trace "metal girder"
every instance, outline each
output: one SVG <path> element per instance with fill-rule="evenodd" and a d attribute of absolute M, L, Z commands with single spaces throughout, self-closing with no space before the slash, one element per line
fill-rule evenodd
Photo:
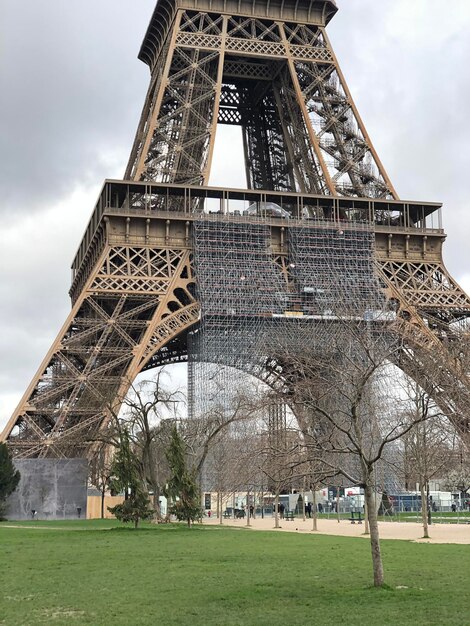
<path fill-rule="evenodd" d="M 246 161 L 252 165 L 247 170 L 249 187 L 257 189 L 295 190 L 295 184 L 291 167 L 282 124 L 281 124 L 273 91 L 266 93 L 262 99 L 258 101 L 255 86 L 246 83 L 240 88 L 241 112 L 241 123 L 243 130 L 246 149 Z"/>
<path fill-rule="evenodd" d="M 126 235 L 122 233 L 122 245 L 116 246 L 106 245 L 99 261 L 88 277 L 85 288 L 78 298 L 70 315 L 9 423 L 4 434 L 9 442 L 15 455 L 26 457 L 84 453 L 109 418 L 111 411 L 116 411 L 133 379 L 160 349 L 197 321 L 199 313 L 192 292 L 193 279 L 188 248 L 183 247 L 156 250 L 148 246 L 136 247 L 125 243 Z"/>
<path fill-rule="evenodd" d="M 191 223 L 201 215 L 198 192 L 230 201 L 230 191 L 205 188 L 150 185 L 128 181 L 107 183 L 91 221 L 102 234 L 97 238 L 87 236 L 91 248 L 83 248 L 74 271 L 86 285 L 76 298 L 72 312 L 17 409 L 4 434 L 16 454 L 23 456 L 83 454 L 120 400 L 137 373 L 158 364 L 184 361 L 187 353 L 187 332 L 199 321 L 199 307 L 194 291 L 195 279 L 191 258 L 193 250 Z M 466 373 L 457 365 L 458 331 L 454 323 L 470 317 L 470 301 L 446 272 L 441 258 L 442 230 L 378 225 L 376 235 L 377 272 L 381 276 L 388 301 L 396 301 L 394 331 L 400 336 L 407 351 L 420 354 L 419 363 L 440 363 L 443 402 L 452 407 L 454 423 L 463 424 L 465 394 L 450 387 L 450 380 L 459 381 L 459 388 L 465 390 Z M 271 198 L 287 207 L 332 205 L 329 210 L 323 209 L 324 228 L 345 228 L 356 219 L 363 224 L 364 208 L 382 224 L 385 210 L 382 201 L 337 199 L 274 191 Z M 272 269 L 289 292 L 294 281 L 289 259 L 289 227 L 301 225 L 307 229 L 316 225 L 299 212 L 295 219 L 270 221 Z M 290 373 L 267 357 L 266 363 L 245 364 L 244 369 L 274 387 L 288 387 Z M 410 223 L 410 218 L 432 209 L 393 201 L 387 205 L 392 215 L 403 215 L 397 223 Z M 255 204 L 267 196 L 265 191 L 247 191 Z M 90 271 L 89 258 L 99 258 Z M 254 218 L 256 223 L 265 223 L 267 218 Z M 166 211 L 160 208 L 167 199 L 169 203 Z M 346 207 L 349 203 L 355 206 L 350 213 Z M 237 198 L 241 190 L 231 190 Z"/>
<path fill-rule="evenodd" d="M 179 11 L 166 52 L 167 58 L 162 55 L 153 72 L 153 78 L 126 175 L 146 180 L 200 184 L 206 182 L 215 136 L 216 122 L 243 125 L 243 111 L 234 107 L 223 107 L 223 81 L 243 80 L 246 87 L 250 81 L 275 81 L 270 90 L 281 94 L 283 113 L 276 116 L 281 122 L 285 143 L 289 129 L 296 134 L 293 144 L 305 142 L 298 135 L 299 131 L 307 135 L 307 143 L 298 156 L 292 154 L 296 149 L 290 147 L 290 171 L 296 171 L 297 189 L 349 196 L 396 197 L 396 193 L 374 149 L 348 90 L 323 26 L 316 24 L 295 24 L 250 16 L 232 15 L 224 18 L 213 13 L 186 10 Z M 249 133 L 247 156 L 248 179 L 254 184 L 261 179 L 268 186 L 265 159 L 253 159 L 249 144 L 262 141 L 255 138 L 257 129 Z M 277 74 L 283 73 L 283 90 L 268 64 L 280 64 Z M 270 121 L 267 110 L 264 119 L 258 118 L 255 129 L 262 128 Z M 268 153 L 273 140 L 266 135 L 264 152 Z"/>
<path fill-rule="evenodd" d="M 118 405 L 136 374 L 152 366 L 186 359 L 188 332 L 200 319 L 191 256 L 190 220 L 203 211 L 207 197 L 218 199 L 220 209 L 230 221 L 229 194 L 244 194 L 239 190 L 207 190 L 208 196 L 195 194 L 195 188 L 207 189 L 218 122 L 242 126 L 248 186 L 266 190 L 251 200 L 262 206 L 271 190 L 286 193 L 271 200 L 286 204 L 293 217 L 281 226 L 272 223 L 272 262 L 284 282 L 291 281 L 285 232 L 295 220 L 321 219 L 342 228 L 351 221 L 375 221 L 377 272 L 388 300 L 397 302 L 394 329 L 404 343 L 402 369 L 435 367 L 439 371 L 440 401 L 457 425 L 468 424 L 469 381 L 457 352 L 463 324 L 470 316 L 470 300 L 443 267 L 441 249 L 444 232 L 427 226 L 427 218 L 437 207 L 396 205 L 397 194 L 369 138 L 324 29 L 334 11 L 332 2 L 307 2 L 279 8 L 254 4 L 251 15 L 244 15 L 215 0 L 197 7 L 185 0 L 175 6 L 160 1 L 140 55 L 151 67 L 151 80 L 122 187 L 106 184 L 73 264 L 72 310 L 2 435 L 18 456 L 68 456 L 88 453 L 90 442 Z M 272 385 L 284 384 L 281 364 L 270 365 L 269 355 L 265 365 L 253 364 L 252 373 Z M 312 201 L 304 195 L 318 194 Z M 165 189 L 151 184 L 168 184 Z"/>

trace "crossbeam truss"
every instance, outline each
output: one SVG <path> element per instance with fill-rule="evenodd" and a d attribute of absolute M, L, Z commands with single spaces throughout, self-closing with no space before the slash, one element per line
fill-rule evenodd
<path fill-rule="evenodd" d="M 193 295 L 193 280 L 188 246 L 155 248 L 141 243 L 143 238 L 126 236 L 117 237 L 107 232 L 103 237 L 105 243 L 96 263 L 76 296 L 74 307 L 7 427 L 13 449 L 18 456 L 33 457 L 51 456 L 68 458 L 88 454 L 109 421 L 118 412 L 120 403 L 136 375 L 144 369 L 155 353 L 160 352 L 179 331 L 195 323 L 199 313 Z"/>
<path fill-rule="evenodd" d="M 324 25 L 302 24 L 234 15 L 184 10 L 178 12 L 164 50 L 152 68 L 153 78 L 125 177 L 142 180 L 207 185 L 217 124 L 237 124 L 243 128 L 248 187 L 380 198 L 397 197 L 363 125 L 327 37 Z"/>

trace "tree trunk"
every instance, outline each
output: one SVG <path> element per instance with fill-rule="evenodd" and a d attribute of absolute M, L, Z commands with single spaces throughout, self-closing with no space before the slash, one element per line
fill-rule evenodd
<path fill-rule="evenodd" d="M 337 490 L 336 503 L 337 521 L 339 524 L 341 519 L 340 516 L 340 509 L 339 505 L 340 501 L 340 487 L 338 487 Z"/>
<path fill-rule="evenodd" d="M 275 498 L 275 528 L 279 528 L 279 493 L 280 492 L 276 491 Z"/>
<path fill-rule="evenodd" d="M 318 530 L 317 523 L 317 509 L 316 494 L 315 485 L 312 489 L 313 499 L 312 498 L 313 518 L 313 525 L 312 529 L 313 531 L 317 531 Z"/>
<path fill-rule="evenodd" d="M 219 494 L 220 499 L 219 506 L 219 522 L 222 526 L 223 522 L 223 509 L 222 494 L 220 491 Z"/>
<path fill-rule="evenodd" d="M 101 490 L 101 519 L 104 519 L 105 515 L 104 514 L 105 496 L 106 491 L 106 487 L 104 484 Z"/>
<path fill-rule="evenodd" d="M 200 487 L 199 486 L 200 500 L 200 510 L 199 523 L 202 524 L 203 522 L 203 518 L 205 510 L 205 502 L 204 495 Z"/>
<path fill-rule="evenodd" d="M 251 525 L 250 514 L 250 493 L 248 489 L 247 493 L 246 506 L 246 525 L 249 527 Z"/>
<path fill-rule="evenodd" d="M 152 440 L 152 435 L 150 431 L 148 420 L 148 415 L 146 412 L 143 416 L 143 431 L 145 434 L 144 447 L 142 452 L 143 456 L 143 468 L 145 472 L 143 477 L 147 477 L 145 481 L 150 489 L 154 493 L 151 499 L 152 507 L 154 512 L 153 521 L 160 522 L 162 521 L 162 517 L 160 501 L 161 492 L 157 462 L 151 442 Z"/>
<path fill-rule="evenodd" d="M 172 505 L 172 501 L 170 496 L 168 496 L 167 499 L 166 511 L 165 520 L 166 522 L 170 522 L 171 515 L 170 510 Z"/>
<path fill-rule="evenodd" d="M 423 535 L 424 538 L 429 538 L 428 517 L 428 507 L 424 481 L 420 481 L 421 505 L 421 510 L 423 529 L 424 534 Z"/>
<path fill-rule="evenodd" d="M 302 502 L 303 512 L 302 510 L 303 516 L 303 520 L 305 523 L 306 519 L 306 513 L 305 494 L 305 484 L 306 480 L 304 475 L 303 483 L 302 498 Z"/>
<path fill-rule="evenodd" d="M 138 527 L 139 522 L 139 518 L 136 518 L 134 524 L 134 528 L 137 529 Z"/>
<path fill-rule="evenodd" d="M 364 532 L 365 536 L 370 534 L 369 527 L 368 506 L 367 503 L 365 498 L 364 505 Z"/>
<path fill-rule="evenodd" d="M 377 516 L 377 512 L 375 504 L 374 492 L 372 487 L 368 482 L 365 487 L 365 494 L 370 531 L 370 539 L 372 562 L 373 567 L 374 587 L 380 587 L 384 585 L 384 576 L 382 559 L 381 554 L 379 533 Z"/>

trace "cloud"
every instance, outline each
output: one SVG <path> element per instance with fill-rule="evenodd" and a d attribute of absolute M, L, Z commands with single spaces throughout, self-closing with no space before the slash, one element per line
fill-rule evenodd
<path fill-rule="evenodd" d="M 0 186 L 4 191 L 0 211 L 40 211 L 51 199 L 66 198 L 72 184 L 92 185 L 110 174 L 102 153 L 114 154 L 119 161 L 121 177 L 129 153 L 148 79 L 148 68 L 135 59 L 153 4 L 152 0 L 141 0 L 137 3 L 112 0 L 86 0 L 76 3 L 54 0 L 44 3 L 25 0 L 6 0 L 2 18 L 3 59 L 1 76 L 2 110 L 0 129 L 5 153 L 8 157 L 0 171 Z M 34 197 L 34 201 L 24 202 L 25 186 Z"/>
<path fill-rule="evenodd" d="M 0 353 L 2 357 L 2 365 L 0 369 L 0 424 L 10 415 L 12 398 L 18 401 L 70 311 L 68 292 L 71 274 L 70 265 L 89 217 L 90 208 L 95 202 L 99 187 L 94 188 L 76 189 L 66 200 L 35 213 L 14 216 L 11 220 L 4 219 L 5 224 L 1 234 L 0 259 L 1 276 L 0 287 L 0 300 L 2 304 L 0 311 Z"/>
<path fill-rule="evenodd" d="M 437 0 L 381 0 L 360 0 L 350 4 L 342 3 L 336 25 L 332 23 L 332 39 L 359 109 L 374 143 L 401 198 L 443 202 L 443 223 L 449 239 L 444 248 L 445 261 L 451 271 L 458 279 L 470 264 L 470 252 L 465 244 L 470 228 L 467 206 L 466 189 L 462 174 L 470 168 L 470 152 L 465 148 L 469 138 L 467 102 L 470 96 L 470 75 L 462 68 L 470 57 L 470 42 L 467 35 L 470 24 L 470 5 L 464 0 L 452 2 L 452 10 L 442 12 L 442 3 Z M 342 25 L 340 16 L 345 10 L 349 13 Z M 340 35 L 347 31 L 353 40 Z"/>
<path fill-rule="evenodd" d="M 135 59 L 156 0 L 82 0 L 78 3 L 61 0 L 34 3 L 29 0 L 3 0 L 1 12 L 0 131 L 3 151 L 0 172 L 2 227 L 0 238 L 0 285 L 1 309 L 0 428 L 25 389 L 69 312 L 70 264 L 104 178 L 122 177 L 149 82 L 148 68 Z M 465 179 L 470 167 L 470 128 L 467 122 L 470 78 L 465 66 L 470 56 L 470 8 L 468 0 L 453 0 L 451 9 L 442 9 L 442 0 L 341 0 L 339 12 L 329 27 L 330 38 L 364 122 L 397 190 L 404 199 L 444 201 L 443 219 L 448 238 L 444 248 L 447 267 L 469 292 L 470 284 L 468 239 L 470 232 Z M 240 166 L 241 148 L 238 129 L 229 129 L 217 139 L 211 183 L 230 186 L 244 186 L 245 175 Z"/>

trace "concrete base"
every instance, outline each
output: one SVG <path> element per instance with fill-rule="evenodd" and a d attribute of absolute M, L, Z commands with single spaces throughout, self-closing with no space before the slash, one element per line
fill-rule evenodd
<path fill-rule="evenodd" d="M 86 518 L 88 463 L 85 459 L 23 459 L 14 461 L 15 466 L 21 473 L 20 482 L 15 492 L 8 498 L 6 515 L 9 520 L 24 520 L 28 519 L 47 520 Z"/>

